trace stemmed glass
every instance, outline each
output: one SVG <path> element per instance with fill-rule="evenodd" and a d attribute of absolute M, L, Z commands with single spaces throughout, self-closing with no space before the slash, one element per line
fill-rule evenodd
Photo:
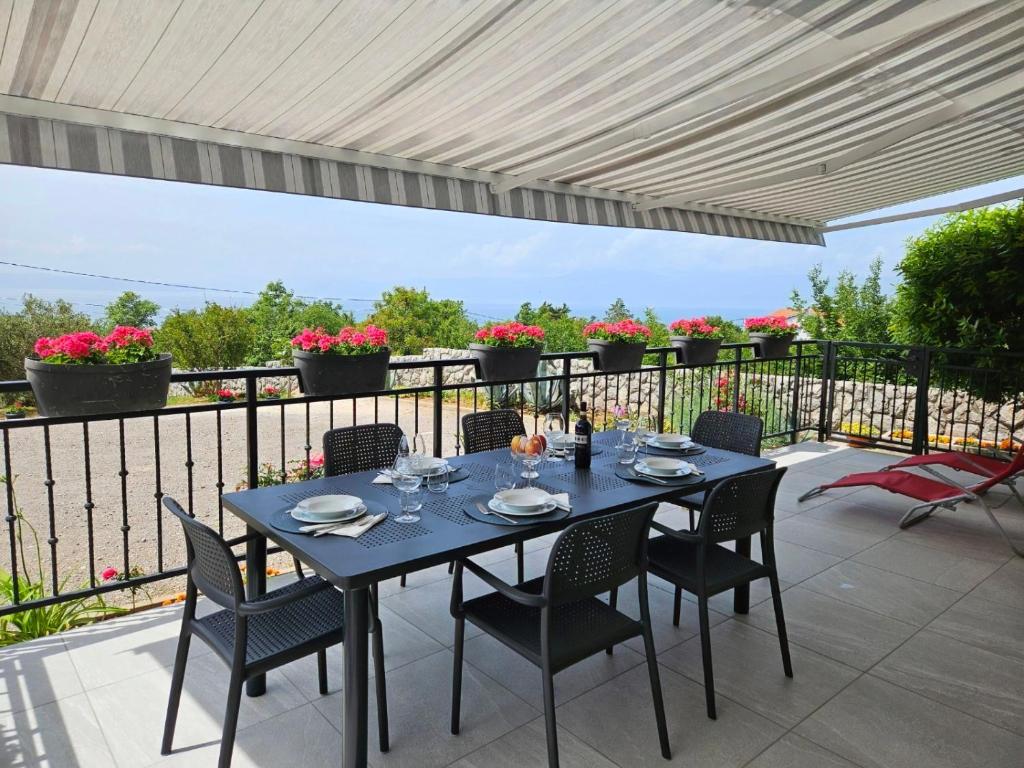
<path fill-rule="evenodd" d="M 495 467 L 494 478 L 495 492 L 499 492 L 515 488 L 517 484 L 517 472 L 513 463 L 509 462 L 498 462 Z"/>
<path fill-rule="evenodd" d="M 649 454 L 648 447 L 650 442 L 655 439 L 658 433 L 656 427 L 655 419 L 649 416 L 640 416 L 637 421 L 636 434 L 636 439 L 639 444 L 643 446 L 645 457 Z"/>
<path fill-rule="evenodd" d="M 556 445 L 556 441 L 561 442 L 565 434 L 565 423 L 562 415 L 558 412 L 553 412 L 548 415 L 545 421 L 545 435 L 547 442 L 548 461 L 559 462 L 563 460 L 558 454 L 560 447 Z"/>
<path fill-rule="evenodd" d="M 522 462 L 525 468 L 520 476 L 528 480 L 527 486 L 532 485 L 532 480 L 540 476 L 535 467 L 544 459 L 543 450 L 538 450 L 540 441 L 530 442 L 534 439 L 523 434 L 512 440 L 512 456 Z"/>
<path fill-rule="evenodd" d="M 618 404 L 615 408 L 615 424 L 620 433 L 619 445 L 627 442 L 627 437 L 633 423 L 627 411 Z"/>
<path fill-rule="evenodd" d="M 423 477 L 415 472 L 414 459 L 418 435 L 413 438 L 412 445 L 404 434 L 400 440 L 398 451 L 391 474 L 393 486 L 401 492 L 400 505 L 401 514 L 393 519 L 399 523 L 414 523 L 420 521 L 420 516 L 414 513 L 423 507 L 419 498 L 418 493 Z M 422 437 L 419 442 L 422 452 Z"/>

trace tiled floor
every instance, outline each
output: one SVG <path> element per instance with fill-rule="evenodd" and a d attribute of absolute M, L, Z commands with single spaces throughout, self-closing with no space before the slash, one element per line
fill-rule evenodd
<path fill-rule="evenodd" d="M 671 626 L 671 595 L 665 582 L 652 578 L 651 603 L 675 766 L 954 768 L 1024 766 L 1024 560 L 1012 557 L 979 510 L 967 506 L 902 532 L 895 526 L 908 502 L 874 489 L 828 494 L 801 505 L 796 499 L 807 487 L 848 472 L 878 468 L 892 457 L 835 446 L 810 443 L 780 451 L 775 458 L 790 468 L 778 500 L 777 546 L 795 678 L 784 678 L 768 591 L 755 585 L 749 615 L 734 615 L 729 595 L 712 600 L 712 638 L 719 719 L 705 717 L 695 605 L 686 601 L 680 628 Z M 194 641 L 173 756 L 160 758 L 159 745 L 180 609 L 168 607 L 0 651 L 0 767 L 215 766 L 227 679 L 226 668 L 198 641 Z M 471 629 L 467 634 L 462 734 L 448 734 L 452 623 L 448 614 L 449 578 L 443 566 L 411 576 L 409 586 L 381 585 L 393 749 L 385 756 L 375 750 L 375 721 L 371 715 L 371 765 L 380 766 L 487 768 L 542 766 L 546 763 L 539 673 L 501 645 Z M 609 656 L 600 654 L 555 678 L 562 766 L 599 768 L 667 765 L 658 749 L 642 643 L 632 642 Z M 308 658 L 270 676 L 267 696 L 243 701 L 234 766 L 330 766 L 339 764 L 341 649 L 330 654 L 332 695 L 317 694 L 315 664 Z M 1011 502 L 999 514 L 1014 535 L 1024 538 L 1024 512 Z M 544 566 L 549 539 L 528 546 L 527 570 L 534 575 Z M 511 550 L 480 558 L 506 579 L 512 577 Z M 619 600 L 624 610 L 635 612 L 635 594 L 626 589 Z M 669 522 L 681 512 L 667 507 L 658 514 Z M 470 595 L 483 590 L 479 582 L 467 586 Z"/>

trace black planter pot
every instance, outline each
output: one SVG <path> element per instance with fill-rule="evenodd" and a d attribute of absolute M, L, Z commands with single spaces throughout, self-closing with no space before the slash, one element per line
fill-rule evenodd
<path fill-rule="evenodd" d="M 6 412 L 3 417 L 7 420 L 16 420 L 25 419 L 27 415 L 25 412 Z"/>
<path fill-rule="evenodd" d="M 79 416 L 110 413 L 154 410 L 166 406 L 171 374 L 171 354 L 163 354 L 151 361 L 118 365 L 110 364 L 89 365 L 53 364 L 29 358 L 25 359 L 26 376 L 31 386 L 40 415 L 46 417 Z"/>
<path fill-rule="evenodd" d="M 641 367 L 643 358 L 646 351 L 646 343 L 642 342 L 636 343 L 612 342 L 601 339 L 587 339 L 588 350 L 597 353 L 596 369 L 603 372 L 616 372 L 636 370 Z"/>
<path fill-rule="evenodd" d="M 523 347 L 499 347 L 482 344 L 470 343 L 469 348 L 471 355 L 477 359 L 480 380 L 490 382 L 522 381 L 536 376 L 542 350 L 541 346 Z"/>
<path fill-rule="evenodd" d="M 719 349 L 722 343 L 720 339 L 697 338 L 682 336 L 670 336 L 670 343 L 676 350 L 677 361 L 687 365 L 706 365 L 715 363 Z"/>
<path fill-rule="evenodd" d="M 757 343 L 756 356 L 762 359 L 776 359 L 788 356 L 789 348 L 795 337 L 795 334 L 791 333 L 780 336 L 768 334 L 752 332 L 749 335 L 751 341 Z"/>
<path fill-rule="evenodd" d="M 312 396 L 338 395 L 342 396 L 386 389 L 390 351 L 386 348 L 377 352 L 357 355 L 324 354 L 293 350 L 293 361 L 300 373 L 300 388 L 304 394 Z"/>

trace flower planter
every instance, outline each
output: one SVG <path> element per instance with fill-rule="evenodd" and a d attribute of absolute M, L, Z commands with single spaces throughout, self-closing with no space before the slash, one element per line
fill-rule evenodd
<path fill-rule="evenodd" d="M 536 376 L 542 349 L 540 345 L 524 347 L 504 347 L 471 343 L 468 348 L 472 356 L 476 358 L 480 381 L 492 382 L 522 381 Z"/>
<path fill-rule="evenodd" d="M 749 336 L 751 341 L 757 343 L 756 357 L 763 359 L 775 359 L 787 357 L 789 352 L 789 348 L 795 338 L 795 334 L 775 335 L 750 331 Z"/>
<path fill-rule="evenodd" d="M 4 417 L 7 420 L 16 420 L 25 419 L 27 415 L 26 412 L 21 411 L 17 412 L 5 412 Z"/>
<path fill-rule="evenodd" d="M 166 406 L 171 374 L 171 355 L 165 353 L 153 360 L 138 363 L 73 365 L 48 363 L 30 358 L 25 359 L 26 376 L 31 386 L 40 415 L 46 417 L 79 416 L 110 413 L 154 410 Z"/>
<path fill-rule="evenodd" d="M 848 435 L 846 439 L 849 446 L 857 448 L 869 448 L 874 447 L 877 443 L 877 438 L 868 437 L 856 435 Z"/>
<path fill-rule="evenodd" d="M 299 349 L 293 350 L 293 362 L 299 370 L 300 389 L 304 394 L 312 396 L 342 396 L 377 391 L 386 389 L 389 368 L 390 350 L 385 348 L 375 352 L 364 354 L 340 354 L 307 352 Z"/>
<path fill-rule="evenodd" d="M 646 348 L 646 342 L 617 342 L 600 339 L 588 339 L 587 342 L 589 351 L 596 352 L 597 357 L 595 365 L 596 369 L 603 372 L 618 372 L 635 370 L 641 367 Z"/>
<path fill-rule="evenodd" d="M 721 339 L 703 338 L 696 338 L 684 336 L 670 336 L 670 343 L 676 350 L 677 361 L 687 365 L 706 365 L 715 363 L 721 344 Z"/>

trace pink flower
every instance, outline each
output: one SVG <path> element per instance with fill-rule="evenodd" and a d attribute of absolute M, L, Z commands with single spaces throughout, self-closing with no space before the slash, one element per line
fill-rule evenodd
<path fill-rule="evenodd" d="M 108 567 L 101 572 L 101 579 L 104 581 L 110 581 L 118 576 L 118 570 L 113 567 Z"/>
<path fill-rule="evenodd" d="M 311 453 L 309 460 L 309 469 L 318 469 L 322 467 L 324 463 L 324 457 L 322 453 Z"/>

